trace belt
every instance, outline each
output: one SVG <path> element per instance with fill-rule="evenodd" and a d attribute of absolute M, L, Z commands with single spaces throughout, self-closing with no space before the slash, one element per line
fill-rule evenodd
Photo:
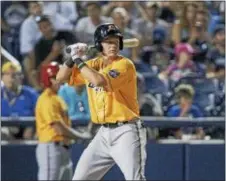
<path fill-rule="evenodd" d="M 69 145 L 67 145 L 62 142 L 54 142 L 55 145 L 64 147 L 66 149 L 70 149 L 72 147 Z"/>
<path fill-rule="evenodd" d="M 102 124 L 102 126 L 110 128 L 120 127 L 120 126 L 131 123 L 135 123 L 135 121 L 126 121 L 122 122 L 110 123 L 108 123 Z"/>

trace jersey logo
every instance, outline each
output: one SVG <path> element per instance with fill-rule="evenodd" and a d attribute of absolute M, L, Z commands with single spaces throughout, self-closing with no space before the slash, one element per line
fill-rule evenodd
<path fill-rule="evenodd" d="M 91 82 L 90 84 L 89 82 L 88 87 L 93 89 L 94 91 L 98 92 L 102 92 L 103 91 L 103 87 L 98 87 L 94 86 Z"/>
<path fill-rule="evenodd" d="M 119 76 L 121 74 L 116 70 L 111 70 L 110 69 L 109 74 L 112 78 L 115 78 Z"/>

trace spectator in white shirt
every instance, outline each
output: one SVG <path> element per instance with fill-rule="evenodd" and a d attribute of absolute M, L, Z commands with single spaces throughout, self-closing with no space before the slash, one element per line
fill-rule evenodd
<path fill-rule="evenodd" d="M 27 54 L 31 52 L 35 45 L 37 41 L 38 40 L 39 40 L 41 36 L 41 32 L 40 32 L 36 22 L 35 19 L 36 16 L 40 16 L 43 14 L 43 10 L 42 3 L 40 2 L 29 2 L 29 10 L 30 16 L 27 17 L 23 23 L 21 28 L 20 31 L 20 38 L 21 50 L 20 48 L 21 53 L 26 55 Z M 53 13 L 55 14 L 51 14 L 50 17 L 49 17 L 54 26 L 56 30 L 66 30 L 71 31 L 73 30 L 73 26 L 68 19 L 65 18 L 61 15 L 57 13 Z"/>
<path fill-rule="evenodd" d="M 78 17 L 77 6 L 77 2 L 70 1 L 57 1 L 59 2 L 53 1 L 43 1 L 43 13 L 46 15 L 52 15 L 58 13 L 63 16 L 63 17 L 68 19 L 72 24 L 76 24 L 75 23 Z"/>
<path fill-rule="evenodd" d="M 76 26 L 76 38 L 81 42 L 89 44 L 93 43 L 93 35 L 97 26 L 100 24 L 107 23 L 111 23 L 112 21 L 112 19 L 108 17 L 102 16 L 101 15 L 101 7 L 99 3 L 97 2 L 88 2 L 86 6 L 87 8 L 87 12 L 88 16 L 81 18 L 78 22 Z"/>

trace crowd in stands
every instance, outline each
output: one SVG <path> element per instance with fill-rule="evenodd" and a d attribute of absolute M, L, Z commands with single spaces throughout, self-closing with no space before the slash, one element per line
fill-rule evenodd
<path fill-rule="evenodd" d="M 49 1 L 1 1 L 1 46 L 5 49 L 19 61 L 20 65 L 16 65 L 1 54 L 1 65 L 1 116 L 7 117 L 34 116 L 34 109 L 37 98 L 43 89 L 40 79 L 40 73 L 45 65 L 53 61 L 63 63 L 66 56 L 65 47 L 69 45 L 78 42 L 93 44 L 95 28 L 102 23 L 112 22 L 117 25 L 123 34 L 125 39 L 137 37 L 140 41 L 139 47 L 123 49 L 120 53 L 133 61 L 137 70 L 138 88 L 138 98 L 141 116 L 194 117 L 225 117 L 225 1 L 196 1 L 185 2 L 169 1 L 100 1 L 96 2 L 80 1 Z M 79 122 L 89 123 L 90 119 L 86 90 L 84 86 L 71 87 L 67 84 L 61 86 L 59 94 L 68 105 L 70 118 Z M 208 129 L 200 128 L 187 128 L 158 130 L 150 129 L 149 132 L 155 132 L 153 137 L 167 137 L 172 136 L 177 139 L 182 139 L 184 134 L 193 134 L 195 139 L 204 139 L 206 134 L 214 138 L 224 138 L 224 130 L 214 127 Z M 3 127 L 1 130 L 3 139 L 35 139 L 35 130 L 30 127 Z M 93 48 L 87 53 L 90 58 L 99 53 Z"/>

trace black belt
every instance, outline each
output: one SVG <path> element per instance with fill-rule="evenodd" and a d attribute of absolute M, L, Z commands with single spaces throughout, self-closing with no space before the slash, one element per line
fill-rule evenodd
<path fill-rule="evenodd" d="M 109 123 L 102 124 L 102 126 L 111 128 L 118 127 L 119 127 L 126 124 L 130 123 L 134 123 L 134 121 L 125 121 L 123 122 Z"/>
<path fill-rule="evenodd" d="M 55 145 L 64 147 L 66 149 L 70 149 L 72 147 L 69 145 L 67 145 L 62 142 L 55 142 L 54 141 Z"/>

